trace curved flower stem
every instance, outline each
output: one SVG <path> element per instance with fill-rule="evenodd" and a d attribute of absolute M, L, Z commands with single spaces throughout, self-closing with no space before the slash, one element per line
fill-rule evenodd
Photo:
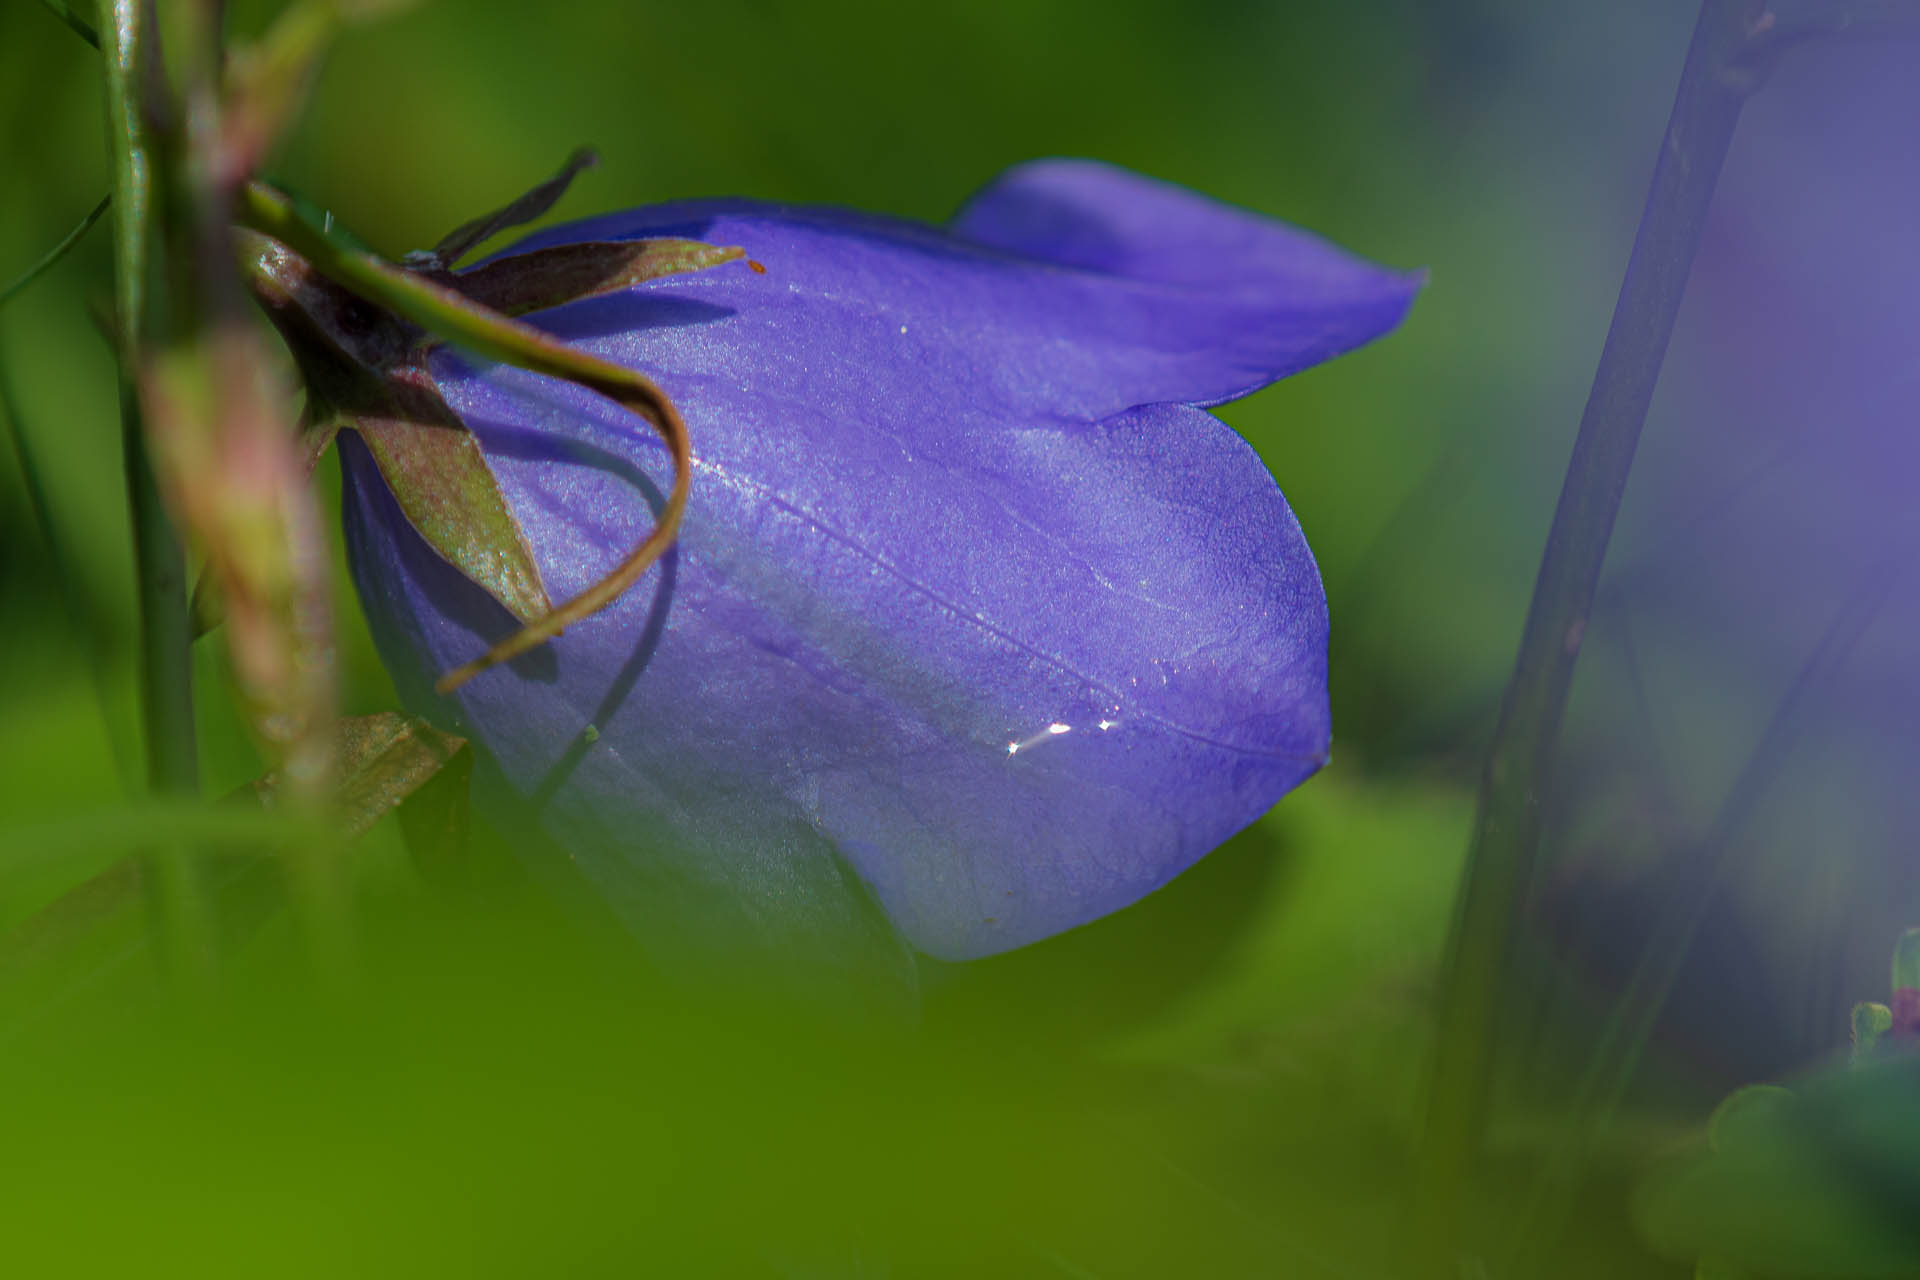
<path fill-rule="evenodd" d="M 115 246 L 115 312 L 124 458 L 133 533 L 140 622 L 140 695 L 149 785 L 158 794 L 192 795 L 198 790 L 198 762 L 184 556 L 180 542 L 162 503 L 147 454 L 144 425 L 131 371 L 142 348 L 147 301 L 153 161 L 144 114 L 142 77 L 150 65 L 142 22 L 151 11 L 138 0 L 111 0 L 103 33 L 112 178 L 111 200 Z M 149 851 L 145 879 L 169 969 L 194 984 L 206 979 L 213 963 L 212 922 L 192 852 L 180 844 L 166 844 Z"/>
<path fill-rule="evenodd" d="M 1413 1240 L 1418 1266 L 1434 1274 L 1456 1274 L 1462 1209 L 1485 1118 L 1491 1043 L 1513 920 L 1531 879 L 1556 740 L 1605 553 L 1712 195 L 1744 100 L 1760 77 L 1751 56 L 1750 5 L 1741 0 L 1703 0 L 1630 260 L 1582 420 L 1537 579 L 1514 670 L 1487 758 L 1469 856 L 1450 936 L 1430 1069 L 1425 1130 L 1414 1170 Z"/>
<path fill-rule="evenodd" d="M 485 670 L 536 648 L 575 623 L 606 607 L 637 581 L 674 541 L 689 497 L 692 462 L 690 440 L 684 421 L 665 394 L 645 375 L 581 352 L 534 328 L 485 307 L 448 286 L 327 238 L 302 220 L 285 196 L 252 182 L 241 193 L 237 216 L 244 224 L 291 247 L 322 273 L 360 296 L 487 357 L 587 386 L 649 421 L 667 444 L 674 462 L 674 481 L 654 529 L 607 577 L 490 649 L 487 653 L 441 677 L 435 688 L 444 695 Z"/>

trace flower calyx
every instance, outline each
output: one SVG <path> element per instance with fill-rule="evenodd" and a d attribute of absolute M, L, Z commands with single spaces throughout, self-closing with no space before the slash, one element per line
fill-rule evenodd
<path fill-rule="evenodd" d="M 310 467 L 343 428 L 360 434 L 406 519 L 441 557 L 499 602 L 526 628 L 519 639 L 442 681 L 447 687 L 559 631 L 562 613 L 578 615 L 580 600 L 556 609 L 544 586 L 531 548 L 476 437 L 448 405 L 430 369 L 429 357 L 439 342 L 428 329 L 334 279 L 274 234 L 247 233 L 242 243 L 253 290 L 296 358 L 310 397 L 303 442 Z M 501 210 L 460 227 L 431 252 L 409 255 L 404 271 L 388 268 L 388 274 L 413 277 L 442 297 L 439 305 L 467 309 L 483 327 L 563 304 L 623 290 L 654 278 L 702 270 L 744 258 L 744 250 L 677 238 L 576 243 L 503 256 L 461 273 L 453 265 L 491 234 L 544 213 L 591 155 L 581 151 L 557 177 Z M 648 384 L 633 407 L 662 429 L 684 435 L 670 405 Z M 631 392 L 601 387 L 619 400 Z"/>
<path fill-rule="evenodd" d="M 528 542 L 474 436 L 441 397 L 426 363 L 432 342 L 419 327 L 364 300 L 319 273 L 293 250 L 262 235 L 248 239 L 249 274 L 256 296 L 295 356 L 309 395 L 302 440 L 311 466 L 342 428 L 359 433 L 406 518 L 434 550 L 525 624 L 552 611 Z"/>

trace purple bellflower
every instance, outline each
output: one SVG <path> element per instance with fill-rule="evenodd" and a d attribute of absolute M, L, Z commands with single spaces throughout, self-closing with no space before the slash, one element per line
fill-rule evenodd
<path fill-rule="evenodd" d="M 1012 169 L 941 229 L 836 209 L 710 199 L 653 206 L 547 230 L 513 248 L 670 236 L 741 246 L 752 260 L 570 303 L 530 317 L 542 330 L 656 379 L 684 413 L 695 447 L 692 500 L 676 547 L 638 586 L 544 647 L 439 698 L 432 682 L 519 625 L 503 607 L 434 552 L 406 520 L 363 445 L 343 435 L 345 523 L 353 572 L 380 650 L 408 703 L 473 737 L 506 789 L 536 805 L 539 825 L 629 921 L 671 889 L 677 920 L 803 935 L 845 929 L 875 902 L 898 935 L 932 957 L 958 961 L 1015 948 L 1119 909 L 1157 888 L 1260 815 L 1329 758 L 1326 597 L 1302 531 L 1261 459 L 1205 410 L 1381 336 L 1400 321 L 1421 281 L 1359 260 L 1306 233 L 1095 162 L 1047 160 Z M 665 448 L 635 420 L 588 390 L 440 348 L 428 364 L 442 397 L 478 439 L 554 600 L 585 590 L 646 533 L 671 473 Z"/>

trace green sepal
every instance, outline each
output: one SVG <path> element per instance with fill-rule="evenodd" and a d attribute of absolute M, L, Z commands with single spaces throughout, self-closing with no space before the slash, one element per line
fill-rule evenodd
<path fill-rule="evenodd" d="M 532 622 L 553 609 L 529 543 L 475 437 L 446 406 L 423 368 L 414 379 L 389 378 L 381 405 L 362 408 L 336 422 L 359 433 L 409 523 L 441 557 L 490 594 L 521 622 Z"/>
<path fill-rule="evenodd" d="M 655 278 L 704 270 L 744 258 L 744 249 L 675 238 L 628 241 L 597 241 L 560 245 L 497 258 L 453 277 L 452 284 L 468 297 L 506 315 L 517 316 L 624 289 Z"/>
<path fill-rule="evenodd" d="M 347 835 L 360 835 L 423 788 L 467 747 L 464 739 L 437 729 L 423 719 L 389 711 L 337 721 L 334 734 L 335 772 L 332 811 Z M 274 807 L 281 785 L 278 774 L 269 774 L 243 788 L 266 807 Z"/>
<path fill-rule="evenodd" d="M 421 330 L 457 343 L 474 354 L 575 383 L 618 403 L 651 425 L 674 457 L 674 480 L 651 532 L 600 580 L 491 647 L 485 654 L 442 675 L 435 687 L 443 696 L 492 666 L 529 651 L 616 600 L 673 544 L 686 511 L 694 459 L 686 423 L 665 393 L 644 374 L 569 346 L 541 330 L 485 306 L 459 291 L 457 279 L 427 253 L 412 271 L 367 254 L 344 249 L 303 220 L 282 194 L 250 182 L 240 192 L 236 215 L 255 235 L 242 242 L 255 295 L 285 336 L 306 380 L 310 400 L 339 411 L 342 426 L 389 419 L 394 400 L 426 398 L 441 416 L 400 413 L 399 420 L 455 425 L 426 368 Z M 473 543 L 456 538 L 440 551 L 473 549 Z"/>
<path fill-rule="evenodd" d="M 465 223 L 441 239 L 430 253 L 416 256 L 408 265 L 429 268 L 449 269 L 492 236 L 504 230 L 525 224 L 543 215 L 562 197 L 574 178 L 583 170 L 599 164 L 598 155 L 590 148 L 575 149 L 556 175 L 502 207 Z"/>

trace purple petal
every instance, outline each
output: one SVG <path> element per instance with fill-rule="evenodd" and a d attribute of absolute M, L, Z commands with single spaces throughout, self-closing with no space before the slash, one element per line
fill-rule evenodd
<path fill-rule="evenodd" d="M 1029 246 L 1016 235 L 1053 187 L 1051 165 L 1025 168 L 981 195 L 956 221 L 969 240 L 920 225 L 832 208 L 775 206 L 737 200 L 686 202 L 621 213 L 540 233 L 515 249 L 585 238 L 614 239 L 671 235 L 741 246 L 768 269 L 764 276 L 735 268 L 652 282 L 638 292 L 734 311 L 744 318 L 718 347 L 701 338 L 702 367 L 719 371 L 738 364 L 744 351 L 781 345 L 808 359 L 815 349 L 793 325 L 821 326 L 846 349 L 845 367 L 905 367 L 925 378 L 928 396 L 988 397 L 1010 414 L 1053 413 L 1094 420 L 1145 403 L 1219 404 L 1373 340 L 1400 323 L 1423 277 L 1383 270 L 1292 228 L 1102 166 L 1057 164 L 1117 186 L 1118 204 L 1095 234 L 1041 236 Z M 628 294 L 549 312 L 543 323 L 570 338 L 648 323 L 672 323 L 671 315 L 651 316 Z"/>
<path fill-rule="evenodd" d="M 793 832 L 816 832 L 853 863 L 910 942 L 945 959 L 1013 948 L 1115 909 L 1161 884 L 1258 815 L 1324 760 L 1329 731 L 1324 686 L 1325 611 L 1316 572 L 1297 524 L 1251 448 L 1206 413 L 1178 406 L 1144 407 L 1099 424 L 975 432 L 971 449 L 913 460 L 891 434 L 849 416 L 802 435 L 787 407 L 701 385 L 681 395 L 704 455 L 657 646 L 623 698 L 609 699 L 660 605 L 657 581 L 552 643 L 550 680 L 497 670 L 461 692 L 465 722 L 524 791 L 538 791 L 589 722 L 599 731 L 586 763 L 552 790 L 547 809 L 601 878 L 616 882 L 651 854 L 630 837 L 664 822 L 694 845 L 718 814 L 728 823 L 695 872 L 735 891 L 832 877 L 791 868 Z M 658 452 L 620 414 L 589 396 L 513 370 L 470 376 L 449 359 L 440 366 L 450 400 L 480 435 L 556 596 L 572 595 L 606 570 L 651 520 L 622 465 L 665 479 Z M 416 662 L 415 690 L 509 626 L 503 611 L 430 554 L 355 554 L 370 614 L 407 619 L 383 651 Z M 411 538 L 390 516 L 358 545 Z M 752 459 L 752 442 L 784 433 L 795 448 Z M 883 495 L 862 484 L 885 463 L 896 473 Z M 369 486 L 355 463 L 353 492 Z"/>
<path fill-rule="evenodd" d="M 742 245 L 769 273 L 731 266 L 545 312 L 543 327 L 659 380 L 687 416 L 697 453 L 692 504 L 674 557 L 618 602 L 512 667 L 489 672 L 459 691 L 458 715 L 591 877 L 629 903 L 666 875 L 720 914 L 804 932 L 852 928 L 862 881 L 908 941 L 937 957 L 959 960 L 1019 946 L 1124 906 L 1182 871 L 1320 766 L 1328 748 L 1325 597 L 1300 529 L 1258 456 L 1221 422 L 1178 401 L 1214 399 L 1379 332 L 1400 316 L 1412 285 L 1268 223 L 1269 244 L 1234 247 L 1225 231 L 1253 219 L 1165 188 L 1141 183 L 1135 230 L 1180 220 L 1267 283 L 1206 281 L 1209 253 L 1116 256 L 1066 269 L 903 223 L 832 211 L 710 201 L 623 214 L 535 239 L 677 234 Z M 641 537 L 670 475 L 663 450 L 636 420 L 580 388 L 439 353 L 433 365 L 451 405 L 478 434 L 557 600 L 587 587 Z M 430 680 L 513 627 L 504 610 L 433 555 L 399 517 L 363 456 L 346 451 L 348 547 L 375 635 L 409 702 L 430 705 Z M 1042 165 L 997 185 L 973 209 L 1014 209 L 1021 180 L 1072 168 Z"/>
<path fill-rule="evenodd" d="M 1371 336 L 1397 322 L 1424 276 L 1385 271 L 1310 233 L 1115 166 L 1085 159 L 1050 159 L 1015 166 L 969 200 L 947 225 L 951 233 L 979 244 L 1072 268 L 1186 288 L 1263 307 L 1279 318 L 1325 308 L 1351 315 L 1358 331 Z M 1369 303 L 1386 309 L 1369 322 Z M 1351 340 L 1322 359 L 1354 345 Z"/>

